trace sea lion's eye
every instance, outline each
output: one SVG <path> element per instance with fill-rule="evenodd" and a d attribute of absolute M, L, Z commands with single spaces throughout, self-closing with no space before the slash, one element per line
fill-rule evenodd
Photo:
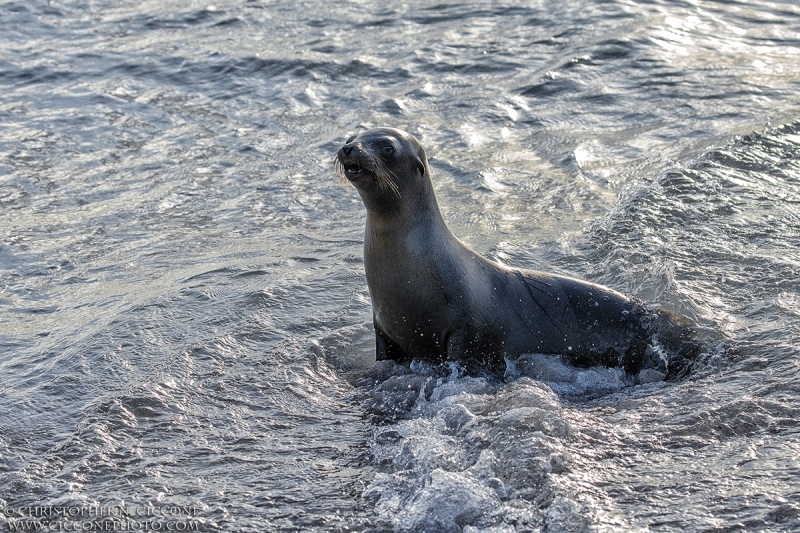
<path fill-rule="evenodd" d="M 351 135 L 345 142 L 345 144 L 348 144 L 354 141 L 357 136 L 357 135 L 353 134 L 355 135 Z"/>
<path fill-rule="evenodd" d="M 384 155 L 389 156 L 393 155 L 395 153 L 395 149 L 391 146 L 386 145 L 388 146 L 384 146 L 381 150 Z"/>

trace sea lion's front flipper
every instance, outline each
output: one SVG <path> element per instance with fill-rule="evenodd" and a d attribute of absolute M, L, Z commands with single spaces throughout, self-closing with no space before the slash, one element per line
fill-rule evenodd
<path fill-rule="evenodd" d="M 401 348 L 384 333 L 380 329 L 376 323 L 374 325 L 376 336 L 376 361 L 389 360 L 400 362 L 405 362 L 411 359 Z"/>

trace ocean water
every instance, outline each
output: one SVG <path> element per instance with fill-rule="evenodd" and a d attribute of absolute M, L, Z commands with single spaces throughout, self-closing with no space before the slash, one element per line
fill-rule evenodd
<path fill-rule="evenodd" d="M 600 532 L 787 532 L 800 530 L 800 10 L 794 1 L 697 0 L 433 3 L 229 1 L 225 2 L 19 0 L 0 5 L 0 528 L 34 527 L 100 530 L 113 511 L 116 530 L 175 529 L 207 531 Z M 371 310 L 363 269 L 363 207 L 355 191 L 334 177 L 334 153 L 351 133 L 370 126 L 396 126 L 417 135 L 427 150 L 440 205 L 452 231 L 475 250 L 504 264 L 568 274 L 603 284 L 694 318 L 709 349 L 692 375 L 682 380 L 631 385 L 614 369 L 575 370 L 536 353 L 521 357 L 502 379 L 470 376 L 420 363 L 375 365 Z"/>

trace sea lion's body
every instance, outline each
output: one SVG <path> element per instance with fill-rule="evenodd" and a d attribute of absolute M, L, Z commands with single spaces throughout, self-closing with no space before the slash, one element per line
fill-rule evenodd
<path fill-rule="evenodd" d="M 642 303 L 605 287 L 567 277 L 534 271 L 507 268 L 485 259 L 461 243 L 447 228 L 436 201 L 425 154 L 415 137 L 399 130 L 385 128 L 370 130 L 350 139 L 338 154 L 338 170 L 356 186 L 368 210 L 365 238 L 365 269 L 373 306 L 377 359 L 410 360 L 455 360 L 501 370 L 505 360 L 526 353 L 558 354 L 577 366 L 620 366 L 633 375 L 641 369 L 654 335 L 668 331 L 664 339 L 683 343 L 689 336 L 662 313 L 649 312 Z"/>

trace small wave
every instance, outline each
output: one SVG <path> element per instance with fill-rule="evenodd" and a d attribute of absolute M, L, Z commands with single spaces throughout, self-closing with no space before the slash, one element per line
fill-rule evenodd
<path fill-rule="evenodd" d="M 213 23 L 214 26 L 222 25 L 232 19 L 225 17 L 225 12 L 216 8 L 215 6 L 209 5 L 208 7 L 179 14 L 172 17 L 167 17 L 155 15 L 142 16 L 139 22 L 145 27 L 149 29 L 171 29 L 182 28 Z"/>
<path fill-rule="evenodd" d="M 665 170 L 652 181 L 636 182 L 623 189 L 617 208 L 591 226 L 592 239 L 600 255 L 594 263 L 598 280 L 647 299 L 656 292 L 661 302 L 686 314 L 712 320 L 715 328 L 731 321 L 774 317 L 775 300 L 769 296 L 792 290 L 800 276 L 800 237 L 797 231 L 800 224 L 796 206 L 800 200 L 800 124 L 796 122 L 740 138 L 726 146 L 710 150 L 685 166 L 677 165 Z M 753 307 L 753 284 L 757 285 L 765 307 Z"/>

